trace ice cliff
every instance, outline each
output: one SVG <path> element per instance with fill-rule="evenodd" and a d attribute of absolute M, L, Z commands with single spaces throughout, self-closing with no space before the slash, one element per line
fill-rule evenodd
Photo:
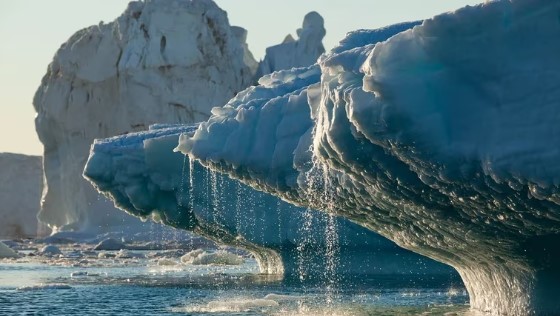
<path fill-rule="evenodd" d="M 261 79 L 260 86 L 240 93 L 224 107 L 213 111 L 213 116 L 193 133 L 181 135 L 180 150 L 205 165 L 298 205 L 309 206 L 346 217 L 391 239 L 401 246 L 453 266 L 460 274 L 468 290 L 472 309 L 503 315 L 560 315 L 560 177 L 558 141 L 560 112 L 560 2 L 553 0 L 504 0 L 490 2 L 437 16 L 374 46 L 363 31 L 351 34 L 338 47 L 322 57 L 316 67 L 286 71 Z M 321 80 L 307 80 L 320 70 Z"/>
<path fill-rule="evenodd" d="M 173 150 L 177 145 L 180 133 L 193 133 L 198 126 L 181 126 L 160 125 L 152 127 L 150 131 L 125 135 L 95 142 L 84 173 L 95 185 L 98 190 L 108 195 L 118 207 L 134 215 L 191 231 L 220 243 L 243 248 L 253 253 L 259 262 L 261 272 L 270 274 L 283 275 L 288 278 L 302 280 L 363 277 L 367 275 L 392 274 L 407 274 L 411 277 L 441 275 L 448 277 L 455 273 L 446 267 L 399 248 L 395 244 L 348 221 L 311 210 L 299 209 L 272 196 L 249 188 L 220 174 L 212 172 Z"/>
<path fill-rule="evenodd" d="M 246 50 L 244 29 L 229 26 L 226 13 L 209 0 L 186 1 L 174 0 L 131 1 L 125 12 L 113 22 L 106 24 L 102 23 L 80 30 L 59 48 L 36 93 L 33 104 L 37 113 L 36 129 L 44 148 L 45 189 L 39 219 L 54 229 L 95 230 L 111 229 L 105 227 L 125 220 L 112 204 L 99 196 L 81 176 L 93 139 L 144 130 L 152 123 L 192 123 L 207 119 L 213 106 L 224 104 L 239 91 L 247 87 L 253 78 L 254 60 L 248 66 L 244 61 L 250 62 L 251 56 Z"/>
<path fill-rule="evenodd" d="M 267 74 L 284 69 L 290 69 L 294 67 L 300 67 L 309 66 L 315 64 L 319 56 L 325 52 L 322 41 L 326 33 L 324 26 L 324 21 L 321 15 L 316 12 L 311 12 L 305 15 L 302 27 L 296 31 L 299 39 L 295 40 L 289 34 L 281 44 L 269 47 L 266 50 L 265 58 L 259 63 L 256 75 L 257 79 Z"/>
<path fill-rule="evenodd" d="M 37 215 L 40 208 L 40 203 L 42 188 L 42 174 L 41 157 L 7 153 L 0 153 L 0 238 L 12 238 L 35 237 L 40 233 L 47 233 L 47 231 L 41 231 L 41 227 L 38 223 Z"/>

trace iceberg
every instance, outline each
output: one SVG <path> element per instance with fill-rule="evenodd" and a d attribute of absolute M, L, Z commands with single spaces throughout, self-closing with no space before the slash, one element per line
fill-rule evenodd
<path fill-rule="evenodd" d="M 66 230 L 95 233 L 115 230 L 114 225 L 135 223 L 134 218 L 115 210 L 110 202 L 101 198 L 81 176 L 89 153 L 89 148 L 94 139 L 145 130 L 153 123 L 192 123 L 208 119 L 212 107 L 221 105 L 252 82 L 254 74 L 245 62 L 252 58 L 246 51 L 244 29 L 230 27 L 226 13 L 210 0 L 191 1 L 177 0 L 131 1 L 123 14 L 111 23 L 95 25 L 76 32 L 57 52 L 45 75 L 33 101 L 37 115 L 35 120 L 37 133 L 44 146 L 44 192 L 39 219 L 55 231 Z"/>
<path fill-rule="evenodd" d="M 150 127 L 149 131 L 129 134 L 95 141 L 83 175 L 94 184 L 95 188 L 109 197 L 117 207 L 145 220 L 152 220 L 178 228 L 188 230 L 222 244 L 244 249 L 252 253 L 258 261 L 260 272 L 298 281 L 319 280 L 334 276 L 338 278 L 351 278 L 375 275 L 401 274 L 423 277 L 433 276 L 456 277 L 452 269 L 404 250 L 387 240 L 349 221 L 332 217 L 314 210 L 300 209 L 268 194 L 254 190 L 221 174 L 210 171 L 174 150 L 182 133 L 194 133 L 199 126 L 159 124 Z"/>
<path fill-rule="evenodd" d="M 0 238 L 33 238 L 47 233 L 47 228 L 40 224 L 37 218 L 37 214 L 40 208 L 40 202 L 43 184 L 42 183 L 42 176 L 41 157 L 7 153 L 0 153 Z"/>
<path fill-rule="evenodd" d="M 551 0 L 502 0 L 489 2 L 436 16 L 383 42 L 359 42 L 367 37 L 353 32 L 337 48 L 321 57 L 317 66 L 276 73 L 259 80 L 260 85 L 241 92 L 224 107 L 213 111 L 212 117 L 199 125 L 196 131 L 182 134 L 178 148 L 191 159 L 258 189 L 272 193 L 291 203 L 343 216 L 394 241 L 400 246 L 452 266 L 459 272 L 468 290 L 472 309 L 502 315 L 560 315 L 560 164 L 560 152 L 555 144 L 560 138 L 558 126 L 560 95 L 560 2 Z M 319 70 L 320 80 L 309 77 Z"/>
<path fill-rule="evenodd" d="M 294 67 L 305 67 L 315 64 L 319 56 L 325 52 L 322 40 L 326 33 L 324 26 L 324 19 L 319 13 L 312 11 L 305 15 L 301 28 L 296 30 L 298 38 L 296 41 L 289 33 L 282 43 L 274 46 L 268 47 L 266 50 L 264 59 L 259 62 L 256 74 L 257 79 L 264 75 L 272 73 L 279 70 L 290 69 Z"/>

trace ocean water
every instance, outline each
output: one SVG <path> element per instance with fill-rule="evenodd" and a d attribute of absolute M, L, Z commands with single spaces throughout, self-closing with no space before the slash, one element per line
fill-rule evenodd
<path fill-rule="evenodd" d="M 245 315 L 473 315 L 468 310 L 468 295 L 457 280 L 424 276 L 418 277 L 389 275 L 349 280 L 339 277 L 333 286 L 326 286 L 320 281 L 304 283 L 278 280 L 273 277 L 258 274 L 257 263 L 247 256 L 240 265 L 197 265 L 181 263 L 179 254 L 171 252 L 136 251 L 131 258 L 114 258 L 115 252 L 107 258 L 99 258 L 98 253 L 75 250 L 63 251 L 63 255 L 54 257 L 28 256 L 16 260 L 6 259 L 0 260 L 0 315 Z"/>

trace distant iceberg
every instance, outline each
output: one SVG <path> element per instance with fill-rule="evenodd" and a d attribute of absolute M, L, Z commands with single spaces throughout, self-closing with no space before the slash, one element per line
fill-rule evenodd
<path fill-rule="evenodd" d="M 297 41 L 289 33 L 282 43 L 267 48 L 264 59 L 258 65 L 256 76 L 257 79 L 273 72 L 281 70 L 302 67 L 306 67 L 315 64 L 320 55 L 324 53 L 325 51 L 322 41 L 326 33 L 324 26 L 324 18 L 318 13 L 313 11 L 306 14 L 301 28 L 297 30 Z"/>
<path fill-rule="evenodd" d="M 376 45 L 360 32 L 350 34 L 339 47 L 321 57 L 318 66 L 275 73 L 260 80 L 260 85 L 241 92 L 224 107 L 213 110 L 212 117 L 195 131 L 181 135 L 179 150 L 213 170 L 223 172 L 256 188 L 273 193 L 294 204 L 313 207 L 346 217 L 391 239 L 401 246 L 455 267 L 466 283 L 472 309 L 507 315 L 558 315 L 560 311 L 560 156 L 558 148 L 560 109 L 560 2 L 551 0 L 493 1 L 437 16 Z M 310 79 L 320 67 L 320 83 Z"/>
<path fill-rule="evenodd" d="M 40 225 L 37 217 L 40 207 L 40 203 L 42 191 L 42 176 L 41 157 L 7 153 L 0 153 L 0 238 L 32 238 L 46 234 L 48 230 L 44 225 Z"/>
<path fill-rule="evenodd" d="M 115 225 L 140 226 L 133 218 L 114 209 L 111 202 L 101 198 L 81 176 L 93 139 L 146 130 L 153 123 L 195 123 L 208 118 L 212 107 L 222 104 L 252 83 L 256 64 L 247 50 L 245 29 L 229 25 L 226 13 L 210 0 L 187 1 L 183 0 L 131 1 L 124 12 L 113 22 L 91 26 L 76 32 L 56 53 L 32 101 L 37 114 L 35 121 L 37 133 L 44 147 L 44 163 L 45 187 L 39 219 L 56 231 L 65 230 L 94 233 L 116 230 Z"/>

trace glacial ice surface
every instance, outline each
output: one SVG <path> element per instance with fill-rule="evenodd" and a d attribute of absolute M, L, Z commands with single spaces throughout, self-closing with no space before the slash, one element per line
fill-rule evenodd
<path fill-rule="evenodd" d="M 524 315 L 552 315 L 560 313 L 560 260 L 557 254 L 560 250 L 560 151 L 555 144 L 560 138 L 558 126 L 560 95 L 560 2 L 551 0 L 492 1 L 440 15 L 377 44 L 360 31 L 349 34 L 339 47 L 322 56 L 316 66 L 277 73 L 260 79 L 260 85 L 241 92 L 224 107 L 214 110 L 211 118 L 192 133 L 181 135 L 179 150 L 213 169 L 226 173 L 256 188 L 273 193 L 295 204 L 314 207 L 344 216 L 389 238 L 404 247 L 451 265 L 459 271 L 468 289 L 472 308 L 499 314 Z"/>

